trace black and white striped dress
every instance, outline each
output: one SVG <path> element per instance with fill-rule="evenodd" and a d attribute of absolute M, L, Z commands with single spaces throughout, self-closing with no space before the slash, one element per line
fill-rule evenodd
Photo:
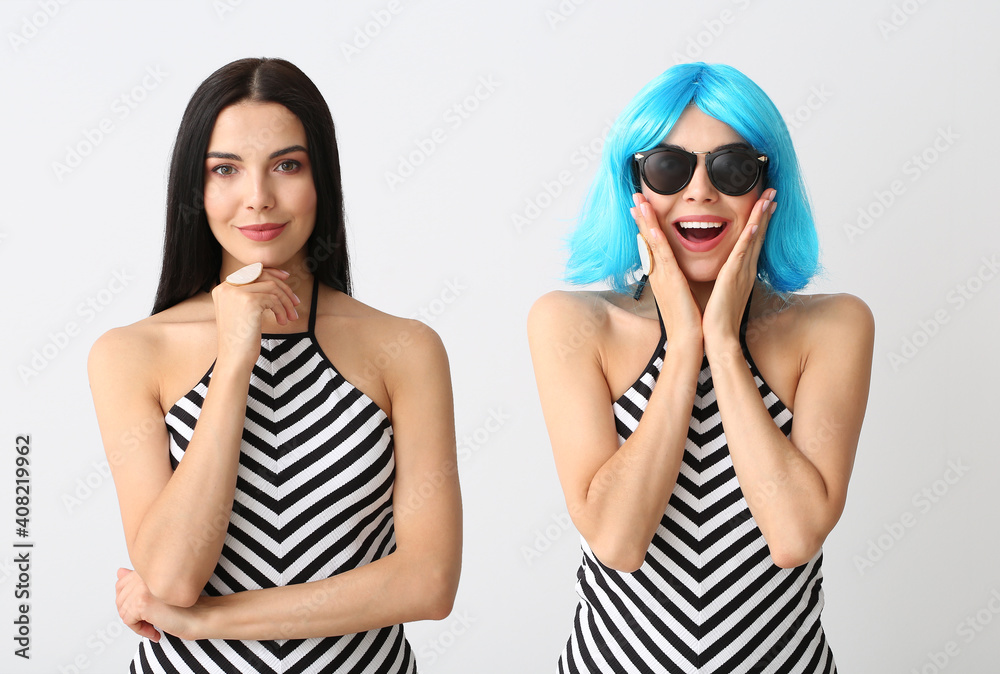
<path fill-rule="evenodd" d="M 836 667 L 819 619 L 823 605 L 821 551 L 809 562 L 792 570 L 776 567 L 740 488 L 726 442 L 707 358 L 703 359 L 680 472 L 666 510 L 640 568 L 631 574 L 604 567 L 581 537 L 583 556 L 576 587 L 580 598 L 571 635 L 559 659 L 559 673 L 688 674 L 835 674 Z M 654 355 L 636 382 L 613 405 L 620 444 L 636 429 L 663 364 L 667 337 L 661 323 L 661 338 Z M 791 432 L 792 415 L 763 380 L 750 355 L 745 338 L 749 301 L 740 327 L 743 350 L 761 396 L 774 421 L 787 436 Z"/>
<path fill-rule="evenodd" d="M 314 333 L 319 280 L 313 283 L 311 314 L 307 333 L 262 335 L 261 352 L 251 376 L 234 503 L 221 558 L 203 593 L 213 596 L 324 579 L 384 557 L 395 549 L 392 501 L 394 466 L 392 426 L 381 408 L 341 376 L 319 346 Z M 414 655 L 400 625 L 337 637 L 259 641 L 219 640 L 186 641 L 164 634 L 158 643 L 143 639 L 131 665 L 131 672 L 262 673 L 410 674 L 416 671 Z M 171 464 L 176 468 L 192 435 L 212 373 L 211 367 L 199 383 L 168 412 L 165 419 L 169 431 Z"/>

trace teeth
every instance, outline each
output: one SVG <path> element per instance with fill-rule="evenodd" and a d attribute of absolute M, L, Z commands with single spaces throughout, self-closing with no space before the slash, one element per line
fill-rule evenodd
<path fill-rule="evenodd" d="M 722 227 L 724 223 L 718 222 L 699 222 L 691 221 L 689 222 L 679 222 L 677 223 L 680 227 L 685 229 L 692 228 L 704 229 L 711 228 L 718 228 Z"/>

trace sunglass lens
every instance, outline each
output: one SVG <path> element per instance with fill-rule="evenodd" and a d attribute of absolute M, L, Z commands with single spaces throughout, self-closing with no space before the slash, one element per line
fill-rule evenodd
<path fill-rule="evenodd" d="M 712 164 L 712 175 L 713 181 L 717 188 L 724 193 L 735 196 L 744 194 L 750 190 L 758 178 L 759 164 L 755 156 L 742 152 L 730 152 L 716 156 Z"/>
<path fill-rule="evenodd" d="M 690 177 L 691 166 L 688 157 L 671 151 L 663 151 L 648 155 L 644 164 L 644 171 L 647 184 L 655 191 L 666 194 L 673 194 L 680 190 L 687 182 Z"/>

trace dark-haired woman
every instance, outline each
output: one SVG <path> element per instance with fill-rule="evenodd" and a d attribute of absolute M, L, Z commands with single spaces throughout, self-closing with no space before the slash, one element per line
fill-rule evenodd
<path fill-rule="evenodd" d="M 569 280 L 581 283 L 610 282 L 611 290 L 549 293 L 536 303 L 529 317 L 529 338 L 541 402 L 569 512 L 580 533 L 583 553 L 577 579 L 579 602 L 572 630 L 559 659 L 560 673 L 643 672 L 828 674 L 837 670 L 822 627 L 822 544 L 843 510 L 868 394 L 875 324 L 866 304 L 851 295 L 797 295 L 817 269 L 817 237 L 788 131 L 777 109 L 760 88 L 733 67 L 698 63 L 674 66 L 640 91 L 611 127 L 580 223 L 570 243 Z"/>
<path fill-rule="evenodd" d="M 461 519 L 450 377 L 446 355 L 438 336 L 423 324 L 386 315 L 351 298 L 338 156 L 331 114 L 315 85 L 294 65 L 278 59 L 246 59 L 226 65 L 201 84 L 184 112 L 170 171 L 163 271 L 152 316 L 101 336 L 92 349 L 88 368 L 99 424 L 116 485 L 132 571 L 121 569 L 116 589 L 120 616 L 143 639 L 132 663 L 132 672 L 414 672 L 416 663 L 400 624 L 414 620 L 443 618 L 450 612 L 460 573 Z"/>

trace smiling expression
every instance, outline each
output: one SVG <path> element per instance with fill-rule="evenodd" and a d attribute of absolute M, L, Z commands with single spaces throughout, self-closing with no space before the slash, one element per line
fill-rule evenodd
<path fill-rule="evenodd" d="M 317 197 L 312 177 L 305 130 L 299 119 L 281 104 L 266 102 L 241 102 L 223 109 L 218 116 L 206 151 L 204 193 L 205 209 L 210 228 L 223 250 L 221 277 L 247 264 L 261 262 L 267 267 L 287 268 L 305 260 L 307 241 L 315 225 Z"/>
<path fill-rule="evenodd" d="M 664 232 L 680 268 L 690 282 L 714 282 L 722 266 L 726 262 L 747 222 L 754 205 L 763 191 L 762 185 L 741 196 L 724 195 L 711 183 L 706 168 L 704 155 L 699 155 L 697 166 L 689 183 L 676 194 L 664 195 L 653 192 L 643 181 L 642 192 L 656 215 L 660 229 Z M 688 106 L 662 143 L 693 152 L 713 151 L 722 147 L 737 144 L 750 145 L 726 123 L 707 115 L 695 106 Z"/>

